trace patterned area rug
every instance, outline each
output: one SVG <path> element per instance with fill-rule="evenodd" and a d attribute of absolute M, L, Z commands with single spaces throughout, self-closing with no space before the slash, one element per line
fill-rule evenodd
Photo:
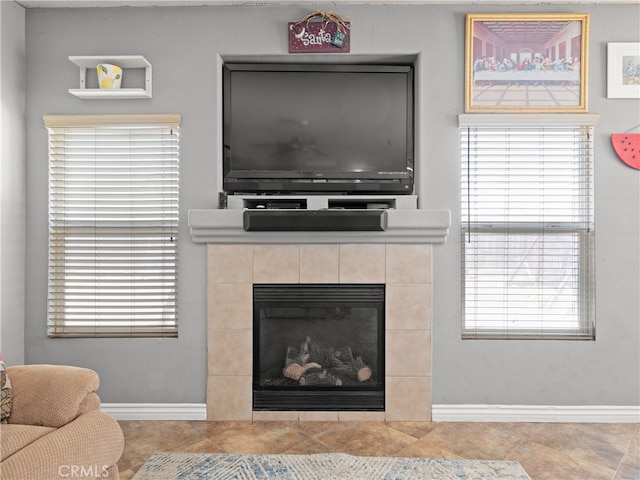
<path fill-rule="evenodd" d="M 291 480 L 531 480 L 518 462 L 514 461 L 453 460 L 438 459 L 383 457 L 363 457 L 337 453 L 306 455 L 267 455 L 154 453 L 134 476 L 132 480 L 200 480 L 204 479 L 227 480 L 257 480 L 268 479 Z"/>

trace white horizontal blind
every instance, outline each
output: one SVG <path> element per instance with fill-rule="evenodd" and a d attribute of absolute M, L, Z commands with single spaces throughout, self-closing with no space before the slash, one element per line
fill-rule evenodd
<path fill-rule="evenodd" d="M 65 116 L 45 117 L 49 132 L 49 266 L 48 335 L 55 337 L 86 336 L 177 336 L 177 284 L 178 176 L 179 142 L 178 123 L 161 124 L 155 116 L 120 116 L 103 119 L 92 117 L 86 119 L 75 117 L 70 126 L 65 124 Z"/>
<path fill-rule="evenodd" d="M 462 333 L 464 338 L 594 338 L 593 245 L 594 239 L 593 190 L 593 152 L 592 127 L 566 126 L 483 127 L 461 129 L 461 213 L 463 318 Z"/>

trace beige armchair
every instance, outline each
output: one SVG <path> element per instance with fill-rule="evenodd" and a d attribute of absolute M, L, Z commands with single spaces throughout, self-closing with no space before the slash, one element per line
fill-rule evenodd
<path fill-rule="evenodd" d="M 99 385 L 99 378 L 96 372 L 85 368 L 49 365 L 8 366 L 7 371 L 13 391 L 13 406 L 7 424 L 0 425 L 0 479 L 9 480 L 88 479 L 119 479 L 117 464 L 124 449 L 124 438 L 120 427 L 114 418 L 100 410 L 100 400 L 95 392 Z"/>

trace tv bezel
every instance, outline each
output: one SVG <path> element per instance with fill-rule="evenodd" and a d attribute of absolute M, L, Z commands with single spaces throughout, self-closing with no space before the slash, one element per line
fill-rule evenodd
<path fill-rule="evenodd" d="M 224 192 L 228 194 L 323 194 L 381 194 L 412 195 L 414 188 L 415 115 L 414 94 L 414 66 L 410 64 L 380 64 L 376 63 L 360 64 L 306 63 L 256 63 L 230 62 L 222 64 L 223 78 L 222 84 L 223 100 L 223 160 L 222 171 Z M 230 138 L 231 104 L 230 85 L 232 71 L 319 72 L 344 72 L 401 73 L 406 74 L 407 83 L 406 92 L 407 111 L 406 145 L 407 159 L 406 170 L 402 172 L 306 172 L 280 170 L 267 170 L 257 171 L 231 170 L 231 151 Z"/>

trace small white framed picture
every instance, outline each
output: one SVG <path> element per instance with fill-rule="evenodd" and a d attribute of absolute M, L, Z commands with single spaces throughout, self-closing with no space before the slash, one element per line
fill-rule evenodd
<path fill-rule="evenodd" d="M 640 98 L 640 42 L 612 42 L 607 44 L 607 98 Z"/>

